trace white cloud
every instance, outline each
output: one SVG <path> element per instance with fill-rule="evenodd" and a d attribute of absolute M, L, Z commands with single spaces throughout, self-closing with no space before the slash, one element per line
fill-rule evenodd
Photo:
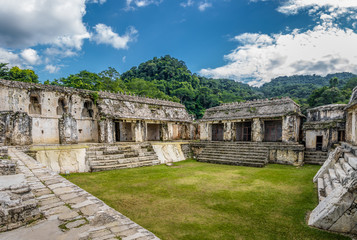
<path fill-rule="evenodd" d="M 63 47 L 80 49 L 83 43 L 83 40 L 89 38 L 90 36 L 82 20 L 85 13 L 85 0 L 10 0 L 0 0 L 0 45 L 7 48 L 21 48 L 32 47 L 41 44 L 57 45 Z"/>
<path fill-rule="evenodd" d="M 107 1 L 105 0 L 89 0 L 89 2 L 94 3 L 103 4 Z"/>
<path fill-rule="evenodd" d="M 134 27 L 130 27 L 128 31 L 122 36 L 119 36 L 117 33 L 113 32 L 112 28 L 111 27 L 104 24 L 97 24 L 94 28 L 96 32 L 93 36 L 92 38 L 96 43 L 101 44 L 107 44 L 117 49 L 127 49 L 128 47 L 128 43 L 134 41 L 135 41 L 138 32 Z"/>
<path fill-rule="evenodd" d="M 212 7 L 212 4 L 208 2 L 200 2 L 198 6 L 198 9 L 201 11 L 205 11 L 207 8 Z"/>
<path fill-rule="evenodd" d="M 21 59 L 19 55 L 8 50 L 4 49 L 0 47 L 0 63 L 9 63 L 10 66 L 19 65 L 21 65 Z"/>
<path fill-rule="evenodd" d="M 182 2 L 179 4 L 183 7 L 189 7 L 194 5 L 194 1 L 192 0 L 188 0 L 184 2 Z"/>
<path fill-rule="evenodd" d="M 23 59 L 30 65 L 35 65 L 40 63 L 41 61 L 39 55 L 38 55 L 36 50 L 29 48 L 28 49 L 24 49 L 20 54 Z"/>
<path fill-rule="evenodd" d="M 122 62 L 125 63 L 126 61 L 126 56 L 123 56 L 122 58 Z"/>
<path fill-rule="evenodd" d="M 50 65 L 46 65 L 45 70 L 52 74 L 53 73 L 59 72 L 58 71 L 60 68 L 56 66 L 49 64 Z"/>
<path fill-rule="evenodd" d="M 337 9 L 342 9 L 346 10 L 351 9 L 357 9 L 357 1 L 355 0 L 290 0 L 277 9 L 282 13 L 291 14 L 296 14 L 298 11 L 303 10 L 310 9 L 314 10 L 312 12 L 322 8 L 324 8 L 329 11 L 334 11 Z"/>
<path fill-rule="evenodd" d="M 158 5 L 164 0 L 126 0 L 126 9 L 128 10 L 132 10 L 136 8 L 137 7 L 145 7 L 153 4 Z"/>
<path fill-rule="evenodd" d="M 347 71 L 357 73 L 357 51 L 355 47 L 357 40 L 357 34 L 351 29 L 341 29 L 337 27 L 331 27 L 318 25 L 314 29 L 303 32 L 295 30 L 287 34 L 277 34 L 269 35 L 252 33 L 254 34 L 247 33 L 240 35 L 234 38 L 241 44 L 232 52 L 224 57 L 229 62 L 224 66 L 213 69 L 202 69 L 200 73 L 206 76 L 216 78 L 229 78 L 244 82 L 258 86 L 276 77 L 285 75 L 306 74 L 316 74 L 325 75 L 331 73 Z"/>

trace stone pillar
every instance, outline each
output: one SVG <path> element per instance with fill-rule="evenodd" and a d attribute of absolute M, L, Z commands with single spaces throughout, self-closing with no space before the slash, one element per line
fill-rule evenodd
<path fill-rule="evenodd" d="M 252 141 L 255 142 L 262 142 L 264 138 L 263 127 L 263 122 L 258 118 L 254 118 L 252 124 Z"/>
<path fill-rule="evenodd" d="M 224 133 L 223 137 L 224 141 L 231 141 L 232 139 L 232 124 L 231 122 L 227 122 L 225 123 L 224 124 Z"/>
<path fill-rule="evenodd" d="M 211 134 L 212 136 L 211 129 L 211 124 L 210 124 L 206 122 L 205 123 L 201 123 L 199 124 L 200 140 L 207 141 L 211 140 Z"/>
<path fill-rule="evenodd" d="M 33 143 L 32 138 L 32 119 L 27 113 L 21 112 L 7 112 L 2 116 L 3 122 L 3 127 L 2 131 L 4 136 L 3 135 L 3 140 L 6 145 L 29 145 Z"/>
<path fill-rule="evenodd" d="M 285 142 L 289 143 L 290 142 L 297 142 L 298 140 L 298 132 L 299 130 L 297 126 L 297 121 L 296 116 L 284 116 L 282 122 L 282 141 Z"/>
<path fill-rule="evenodd" d="M 170 135 L 169 132 L 168 123 L 162 123 L 161 125 L 161 129 L 162 139 L 163 141 L 167 141 L 170 140 L 169 135 Z M 171 127 L 171 131 L 172 133 L 172 129 Z"/>
<path fill-rule="evenodd" d="M 59 134 L 60 144 L 74 144 L 78 143 L 78 137 L 77 122 L 71 114 L 63 114 L 61 118 L 59 120 Z"/>
<path fill-rule="evenodd" d="M 141 142 L 145 141 L 146 137 L 145 138 L 145 134 L 146 136 L 145 131 L 146 133 L 145 129 L 145 125 L 144 127 L 145 123 L 142 121 L 137 121 L 135 124 L 135 129 L 134 127 L 135 133 L 134 132 L 135 137 L 135 141 L 137 142 Z"/>
<path fill-rule="evenodd" d="M 114 124 L 112 119 L 107 119 L 99 121 L 98 125 L 99 127 L 99 142 L 102 143 L 114 143 Z"/>

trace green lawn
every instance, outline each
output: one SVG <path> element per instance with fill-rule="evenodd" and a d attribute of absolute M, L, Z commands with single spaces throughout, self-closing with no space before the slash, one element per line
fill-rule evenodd
<path fill-rule="evenodd" d="M 291 166 L 275 165 L 270 164 L 264 168 L 254 168 L 200 163 L 192 160 L 188 160 L 176 164 L 172 168 L 167 165 L 93 173 L 72 174 L 66 178 L 104 201 L 109 205 L 152 232 L 162 239 L 292 239 L 350 239 L 345 237 L 311 228 L 307 226 L 305 220 L 307 213 L 317 205 L 317 194 L 312 179 L 319 167 L 309 165 L 299 168 Z"/>

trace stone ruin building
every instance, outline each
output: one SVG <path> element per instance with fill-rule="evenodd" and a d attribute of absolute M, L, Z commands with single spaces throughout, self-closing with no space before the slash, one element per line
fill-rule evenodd
<path fill-rule="evenodd" d="M 332 148 L 334 144 L 345 141 L 346 110 L 345 110 L 346 104 L 332 104 L 328 105 L 322 106 L 316 108 L 308 109 L 307 113 L 307 117 L 306 121 L 303 126 L 306 150 L 305 153 L 305 163 L 314 164 L 318 164 L 322 165 L 327 158 L 327 151 Z"/>
<path fill-rule="evenodd" d="M 304 146 L 299 143 L 302 115 L 300 110 L 300 106 L 289 98 L 267 100 L 267 99 L 251 101 L 240 103 L 224 104 L 220 106 L 208 109 L 199 124 L 201 141 L 218 141 L 218 143 L 201 143 L 203 149 L 198 159 L 200 161 L 262 167 L 269 162 L 299 165 L 303 165 L 303 154 Z M 199 149 L 199 143 L 195 145 Z"/>
<path fill-rule="evenodd" d="M 356 123 L 357 89 L 355 89 L 348 105 L 335 104 L 309 109 L 305 123 L 299 105 L 289 98 L 256 100 L 242 103 L 231 103 L 208 109 L 201 120 L 194 122 L 182 104 L 119 93 L 99 92 L 46 85 L 0 80 L 0 209 L 1 231 L 10 230 L 40 219 L 46 219 L 45 224 L 54 224 L 63 230 L 53 234 L 77 234 L 78 239 L 95 239 L 99 236 L 114 237 L 129 239 L 139 236 L 148 239 L 157 239 L 155 235 L 139 226 L 106 205 L 98 199 L 61 177 L 58 173 L 85 172 L 147 166 L 185 160 L 191 156 L 203 162 L 259 167 L 263 167 L 269 163 L 288 164 L 298 166 L 308 163 L 324 165 L 313 179 L 318 187 L 319 204 L 309 216 L 309 225 L 328 230 L 356 234 L 356 192 L 357 150 Z"/>

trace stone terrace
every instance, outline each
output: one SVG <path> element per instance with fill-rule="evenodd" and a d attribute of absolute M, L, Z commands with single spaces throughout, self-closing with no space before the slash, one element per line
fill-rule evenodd
<path fill-rule="evenodd" d="M 120 238 L 129 240 L 136 239 L 158 239 L 155 235 L 148 231 L 113 209 L 100 200 L 59 175 L 46 168 L 41 164 L 26 154 L 12 147 L 9 151 L 11 159 L 17 161 L 19 171 L 24 174 L 39 204 L 39 209 L 43 215 L 43 219 L 33 223 L 29 226 L 24 227 L 8 232 L 0 233 L 0 239 L 14 240 L 21 239 L 34 239 L 38 240 L 51 239 L 78 239 L 82 240 L 89 239 L 95 239 L 99 240 Z"/>

